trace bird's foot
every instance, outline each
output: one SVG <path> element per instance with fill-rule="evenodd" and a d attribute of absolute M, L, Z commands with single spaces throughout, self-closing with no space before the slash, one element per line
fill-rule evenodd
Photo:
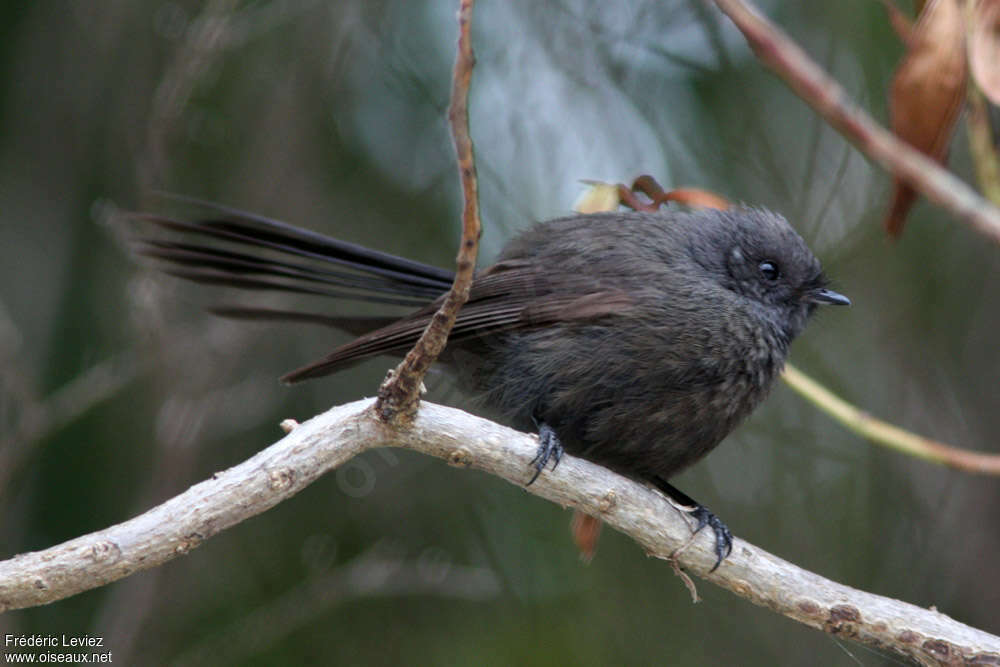
<path fill-rule="evenodd" d="M 716 542 L 714 551 L 717 558 L 716 562 L 709 572 L 714 572 L 725 558 L 729 556 L 732 550 L 732 535 L 730 530 L 716 515 L 703 505 L 695 504 L 694 509 L 689 511 L 690 515 L 697 520 L 697 527 L 693 530 L 695 534 L 706 526 L 710 527 L 714 533 Z"/>
<path fill-rule="evenodd" d="M 535 468 L 535 472 L 528 484 L 531 485 L 538 477 L 548 462 L 553 461 L 552 470 L 559 464 L 564 451 L 563 447 L 554 429 L 544 422 L 534 419 L 538 429 L 539 446 L 536 455 L 531 461 L 531 465 Z"/>
<path fill-rule="evenodd" d="M 713 530 L 715 537 L 715 546 L 714 550 L 717 560 L 709 572 L 714 572 L 725 558 L 729 556 L 732 550 L 732 534 L 728 527 L 711 511 L 705 506 L 694 500 L 664 480 L 659 478 L 653 481 L 657 487 L 679 506 L 678 509 L 688 514 L 696 520 L 697 524 L 693 531 L 694 535 L 707 526 Z"/>

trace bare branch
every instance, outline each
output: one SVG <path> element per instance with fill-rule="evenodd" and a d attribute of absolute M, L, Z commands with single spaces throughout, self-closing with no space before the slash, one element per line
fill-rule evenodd
<path fill-rule="evenodd" d="M 874 417 L 863 410 L 849 403 L 791 365 L 786 364 L 782 377 L 791 388 L 853 432 L 876 443 L 915 457 L 968 472 L 1000 476 L 1000 455 L 984 453 L 953 446 L 921 436 Z"/>
<path fill-rule="evenodd" d="M 458 50 L 454 68 L 452 93 L 448 116 L 455 148 L 464 198 L 462 238 L 457 258 L 457 268 L 454 282 L 444 301 L 413 348 L 380 387 L 376 411 L 384 420 L 391 422 L 398 416 L 411 419 L 417 407 L 422 379 L 430 366 L 443 350 L 459 310 L 467 302 L 475 268 L 481 226 L 478 207 L 478 190 L 473 147 L 469 132 L 468 103 L 468 91 L 475 60 L 471 45 L 470 30 L 471 15 L 474 0 L 461 0 L 458 14 L 459 30 Z"/>
<path fill-rule="evenodd" d="M 715 0 L 715 4 L 735 23 L 759 58 L 785 80 L 793 90 L 861 151 L 879 163 L 887 170 L 994 241 L 1000 243 L 1000 211 L 967 185 L 934 162 L 893 135 L 850 99 L 846 91 L 785 34 L 773 24 L 751 3 L 740 0 Z"/>
<path fill-rule="evenodd" d="M 522 486 L 531 476 L 530 462 L 537 449 L 537 439 L 458 410 L 424 403 L 408 429 L 393 429 L 375 415 L 371 399 L 334 408 L 298 426 L 282 440 L 243 463 L 218 474 L 134 519 L 39 552 L 26 553 L 0 563 L 0 612 L 49 603 L 156 566 L 190 551 L 208 538 L 291 497 L 326 472 L 368 449 L 388 446 L 405 447 L 441 458 L 458 467 L 476 467 Z M 713 574 L 706 574 L 715 562 L 713 536 L 701 533 L 676 559 L 682 567 L 755 603 L 774 610 L 811 627 L 893 651 L 928 664 L 941 660 L 1000 660 L 1000 638 L 956 622 L 941 613 L 853 589 L 815 575 L 737 538 L 732 554 Z M 667 559 L 690 540 L 690 526 L 660 493 L 581 459 L 566 456 L 556 470 L 542 474 L 528 492 L 597 517 L 636 540 L 650 555 Z"/>

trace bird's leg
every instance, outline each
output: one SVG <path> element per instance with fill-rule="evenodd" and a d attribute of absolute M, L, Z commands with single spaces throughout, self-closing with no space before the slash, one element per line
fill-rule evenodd
<path fill-rule="evenodd" d="M 553 460 L 553 471 L 560 461 L 564 451 L 563 447 L 554 429 L 546 423 L 533 416 L 532 418 L 538 429 L 539 446 L 536 455 L 531 461 L 531 465 L 535 468 L 535 472 L 528 484 L 532 484 L 538 477 L 549 460 Z"/>
<path fill-rule="evenodd" d="M 654 485 L 676 503 L 682 506 L 677 508 L 687 513 L 698 522 L 694 530 L 695 534 L 706 526 L 710 527 L 715 535 L 715 554 L 718 560 L 709 572 L 714 572 L 725 558 L 732 552 L 732 534 L 728 528 L 713 512 L 661 478 L 655 478 L 653 481 Z"/>

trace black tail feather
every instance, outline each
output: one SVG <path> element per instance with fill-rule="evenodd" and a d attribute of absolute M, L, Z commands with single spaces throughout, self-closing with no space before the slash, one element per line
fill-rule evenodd
<path fill-rule="evenodd" d="M 201 283 L 225 285 L 252 290 L 271 290 L 414 307 L 425 305 L 449 289 L 454 276 L 453 272 L 374 250 L 240 211 L 194 201 L 230 218 L 190 222 L 152 214 L 133 214 L 134 219 L 148 222 L 177 234 L 202 238 L 204 242 L 155 239 L 138 239 L 138 253 L 168 264 L 166 272 L 181 278 Z"/>
<path fill-rule="evenodd" d="M 441 294 L 440 287 L 422 287 L 415 285 L 401 285 L 396 281 L 342 271 L 326 270 L 304 264 L 273 260 L 217 248 L 177 242 L 157 240 L 142 240 L 139 245 L 138 254 L 178 265 L 215 269 L 236 274 L 252 274 L 274 276 L 313 283 L 321 283 L 343 287 L 370 290 L 433 299 Z"/>
<path fill-rule="evenodd" d="M 407 284 L 436 288 L 442 293 L 449 288 L 454 277 L 454 272 L 329 237 L 312 231 L 297 228 L 281 222 L 218 206 L 211 207 L 225 215 L 227 219 L 208 219 L 198 222 L 186 222 L 159 215 L 135 214 L 134 217 L 173 231 L 210 237 L 240 245 L 269 249 L 283 253 L 340 265 Z"/>
<path fill-rule="evenodd" d="M 297 285 L 269 279 L 244 277 L 228 273 L 206 270 L 164 269 L 165 274 L 200 284 L 225 286 L 252 291 L 271 291 L 320 296 L 339 299 L 413 307 L 427 304 L 426 300 L 409 299 L 367 294 L 362 294 L 301 285 Z"/>

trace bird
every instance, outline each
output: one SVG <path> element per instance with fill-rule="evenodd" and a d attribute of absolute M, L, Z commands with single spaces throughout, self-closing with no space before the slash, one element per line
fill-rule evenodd
<path fill-rule="evenodd" d="M 573 215 L 534 224 L 508 242 L 494 263 L 477 272 L 440 358 L 477 403 L 519 429 L 536 431 L 540 440 L 529 485 L 566 451 L 659 489 L 693 517 L 696 533 L 708 525 L 715 535 L 715 570 L 732 551 L 732 532 L 713 512 L 668 482 L 713 449 L 761 403 L 780 374 L 791 344 L 819 305 L 849 305 L 850 299 L 831 289 L 818 260 L 783 216 L 761 207 L 739 206 L 728 209 L 629 211 Z M 289 384 L 329 375 L 376 355 L 403 355 L 413 346 L 453 283 L 454 272 L 232 208 L 194 200 L 208 209 L 205 218 L 191 221 L 145 212 L 132 215 L 165 231 L 166 237 L 139 237 L 136 252 L 160 264 L 166 273 L 190 281 L 257 291 L 278 291 L 413 308 L 408 314 L 368 316 L 241 305 L 213 307 L 212 312 L 227 318 L 318 323 L 342 330 L 357 337 L 281 378 Z"/>

